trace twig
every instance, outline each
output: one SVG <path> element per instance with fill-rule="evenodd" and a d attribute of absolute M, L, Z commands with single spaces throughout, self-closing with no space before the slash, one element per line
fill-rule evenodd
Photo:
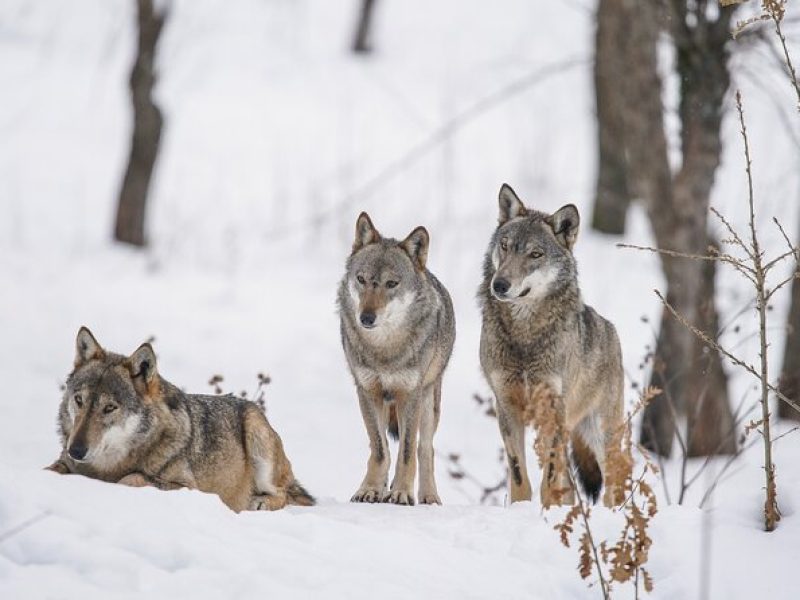
<path fill-rule="evenodd" d="M 325 210 L 316 211 L 314 216 L 304 222 L 287 227 L 283 226 L 269 230 L 264 234 L 272 241 L 277 241 L 297 232 L 316 225 L 339 214 L 349 206 L 362 202 L 373 195 L 387 183 L 451 137 L 455 133 L 475 119 L 511 98 L 553 77 L 561 75 L 577 67 L 585 65 L 590 61 L 586 58 L 573 58 L 546 65 L 535 71 L 514 81 L 479 100 L 462 112 L 455 115 L 436 129 L 428 136 L 410 148 L 371 177 L 355 190 Z"/>
<path fill-rule="evenodd" d="M 737 245 L 752 259 L 753 257 L 751 251 L 741 239 L 738 234 L 721 212 L 712 206 L 708 209 L 721 221 L 728 231 Z"/>
<path fill-rule="evenodd" d="M 786 285 L 796 279 L 800 279 L 800 273 L 794 271 L 791 276 L 783 280 L 770 290 L 765 293 L 765 301 L 769 301 L 774 294 L 781 289 Z"/>
<path fill-rule="evenodd" d="M 592 551 L 603 596 L 605 600 L 610 600 L 610 594 L 609 585 L 604 576 L 602 568 L 602 564 L 590 526 L 590 521 L 588 512 L 581 492 L 572 475 L 571 469 L 567 468 L 566 471 L 571 485 L 577 498 L 577 502 L 583 522 L 584 530 L 588 538 Z"/>
<path fill-rule="evenodd" d="M 774 22 L 776 34 L 780 41 L 783 50 L 790 81 L 796 93 L 798 101 L 798 110 L 800 110 L 800 87 L 787 45 L 786 40 L 781 27 L 781 21 L 783 17 L 783 12 L 778 10 L 774 5 L 767 4 L 768 13 Z"/>
<path fill-rule="evenodd" d="M 775 443 L 782 438 L 800 429 L 800 426 L 796 426 L 791 429 L 781 434 L 775 438 L 773 440 L 773 444 Z"/>
<path fill-rule="evenodd" d="M 766 273 L 770 270 L 776 265 L 785 259 L 790 256 L 795 257 L 797 252 L 795 248 L 791 248 L 789 251 L 785 252 L 774 259 L 766 263 L 763 267 Z"/>
<path fill-rule="evenodd" d="M 791 252 L 792 252 L 795 258 L 796 263 L 800 264 L 800 247 L 796 246 L 793 246 L 780 221 L 776 217 L 772 217 L 774 222 L 778 228 Z"/>
<path fill-rule="evenodd" d="M 691 331 L 705 343 L 724 355 L 736 365 L 741 367 L 759 379 L 761 377 L 754 367 L 738 358 L 712 339 L 704 332 L 692 325 L 681 315 L 676 310 L 664 297 L 658 290 L 654 291 L 668 311 L 683 325 Z M 800 405 L 787 397 L 774 386 L 767 383 L 768 388 L 780 399 L 800 413 Z"/>
<path fill-rule="evenodd" d="M 708 466 L 713 458 L 717 456 L 717 452 L 721 447 L 721 446 L 728 438 L 728 436 L 734 435 L 737 429 L 747 415 L 751 413 L 754 407 L 751 407 L 747 412 L 742 415 L 740 415 L 741 410 L 746 399 L 746 393 L 742 398 L 742 399 L 734 414 L 734 421 L 728 433 L 716 448 L 714 453 L 707 456 L 702 464 L 686 484 L 687 488 L 691 487 Z M 741 447 L 731 456 L 736 457 L 741 455 Z"/>
<path fill-rule="evenodd" d="M 751 267 L 735 257 L 723 253 L 705 255 L 693 254 L 664 249 L 634 245 L 633 244 L 617 243 L 617 247 L 651 252 L 672 257 L 696 260 L 718 262 L 729 264 L 740 272 L 755 284 L 755 273 Z"/>
<path fill-rule="evenodd" d="M 728 458 L 723 466 L 722 470 L 718 473 L 716 478 L 710 487 L 706 491 L 699 504 L 699 508 L 703 509 L 706 503 L 715 489 L 722 480 L 722 477 L 728 469 L 742 453 L 749 449 L 757 443 L 757 439 L 753 439 L 746 447 L 742 449 L 740 453 L 732 455 Z"/>
<path fill-rule="evenodd" d="M 0 543 L 4 542 L 40 521 L 48 517 L 51 513 L 48 511 L 44 511 L 39 514 L 34 516 L 14 527 L 0 534 Z"/>

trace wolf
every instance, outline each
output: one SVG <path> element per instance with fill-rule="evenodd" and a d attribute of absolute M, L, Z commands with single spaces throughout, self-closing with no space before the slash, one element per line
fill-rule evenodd
<path fill-rule="evenodd" d="M 342 343 L 348 365 L 355 382 L 359 403 L 371 449 L 366 475 L 351 502 L 385 502 L 407 505 L 415 504 L 414 483 L 418 458 L 420 473 L 418 495 L 420 504 L 441 504 L 435 481 L 433 437 L 439 423 L 442 388 L 442 376 L 450 357 L 455 339 L 455 319 L 451 298 L 444 286 L 426 267 L 430 236 L 424 227 L 417 227 L 402 241 L 381 236 L 365 212 L 357 218 L 355 238 L 338 291 L 338 305 Z M 387 491 L 390 457 L 386 431 L 399 438 L 399 454 L 392 483 Z"/>
<path fill-rule="evenodd" d="M 64 474 L 74 473 L 105 481 L 134 486 L 152 486 L 166 490 L 190 488 L 217 495 L 231 510 L 275 510 L 290 504 L 309 506 L 316 502 L 295 478 L 279 437 L 255 403 L 231 396 L 213 396 L 186 394 L 158 374 L 155 352 L 149 343 L 144 343 L 128 357 L 106 351 L 85 326 L 77 334 L 74 368 L 68 378 L 58 414 L 58 424 L 62 445 L 61 455 L 48 469 Z"/>
<path fill-rule="evenodd" d="M 606 458 L 618 449 L 623 423 L 623 373 L 620 343 L 614 326 L 583 302 L 579 288 L 576 263 L 573 253 L 581 220 L 576 206 L 569 204 L 550 214 L 526 208 L 512 188 L 505 183 L 499 191 L 499 222 L 486 252 L 478 295 L 482 313 L 480 356 L 482 371 L 495 395 L 498 421 L 508 460 L 510 496 L 512 502 L 530 500 L 532 492 L 525 461 L 525 429 L 544 402 L 551 401 L 560 427 L 543 433 L 546 457 L 540 495 L 543 506 L 574 502 L 566 460 L 555 460 L 556 449 L 570 442 L 578 477 L 588 497 L 597 501 L 606 471 Z M 603 502 L 609 506 L 619 503 L 621 490 L 617 482 L 607 481 Z"/>

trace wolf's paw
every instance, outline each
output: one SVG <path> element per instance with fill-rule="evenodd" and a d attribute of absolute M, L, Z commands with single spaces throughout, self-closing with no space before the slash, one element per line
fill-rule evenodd
<path fill-rule="evenodd" d="M 66 464 L 60 460 L 56 460 L 56 461 L 44 469 L 55 472 L 61 474 L 69 474 L 70 470 Z"/>
<path fill-rule="evenodd" d="M 280 509 L 286 507 L 286 500 L 285 496 L 265 494 L 254 495 L 251 500 L 248 509 L 252 511 L 265 510 L 271 511 Z"/>
<path fill-rule="evenodd" d="M 387 493 L 383 498 L 383 502 L 401 505 L 408 505 L 413 506 L 415 503 L 413 492 L 409 492 L 401 490 L 394 490 Z"/>
<path fill-rule="evenodd" d="M 358 503 L 376 503 L 382 501 L 384 494 L 383 490 L 367 488 L 361 488 L 351 497 L 351 502 Z"/>
<path fill-rule="evenodd" d="M 441 505 L 442 503 L 437 493 L 433 492 L 434 493 L 420 493 L 419 498 L 419 505 Z"/>
<path fill-rule="evenodd" d="M 117 483 L 120 484 L 132 487 L 145 487 L 151 484 L 142 474 L 138 473 L 131 473 L 121 478 Z"/>

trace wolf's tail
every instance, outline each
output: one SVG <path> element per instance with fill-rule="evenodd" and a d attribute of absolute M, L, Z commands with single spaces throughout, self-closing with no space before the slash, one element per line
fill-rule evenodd
<path fill-rule="evenodd" d="M 572 459 L 577 469 L 578 479 L 586 495 L 593 503 L 597 502 L 603 482 L 602 473 L 596 457 L 594 453 L 578 433 L 572 434 Z"/>
<path fill-rule="evenodd" d="M 312 506 L 316 504 L 316 500 L 304 487 L 300 482 L 294 479 L 287 489 L 287 499 L 289 504 L 304 506 Z"/>
<path fill-rule="evenodd" d="M 399 426 L 396 405 L 392 404 L 389 409 L 388 432 L 391 437 L 395 440 L 399 440 Z"/>

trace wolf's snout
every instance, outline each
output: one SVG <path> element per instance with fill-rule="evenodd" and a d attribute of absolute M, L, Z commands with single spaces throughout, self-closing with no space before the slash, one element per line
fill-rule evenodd
<path fill-rule="evenodd" d="M 360 321 L 362 325 L 366 328 L 371 328 L 375 325 L 376 317 L 375 312 L 365 312 L 367 311 L 361 313 L 360 317 Z"/>
<path fill-rule="evenodd" d="M 69 446 L 68 453 L 71 458 L 75 460 L 80 461 L 84 459 L 86 455 L 88 450 L 86 446 L 81 444 L 76 443 Z"/>
<path fill-rule="evenodd" d="M 497 295 L 502 296 L 506 295 L 509 290 L 511 286 L 507 279 L 502 278 L 498 278 L 494 280 L 494 281 L 492 286 L 493 290 Z"/>

